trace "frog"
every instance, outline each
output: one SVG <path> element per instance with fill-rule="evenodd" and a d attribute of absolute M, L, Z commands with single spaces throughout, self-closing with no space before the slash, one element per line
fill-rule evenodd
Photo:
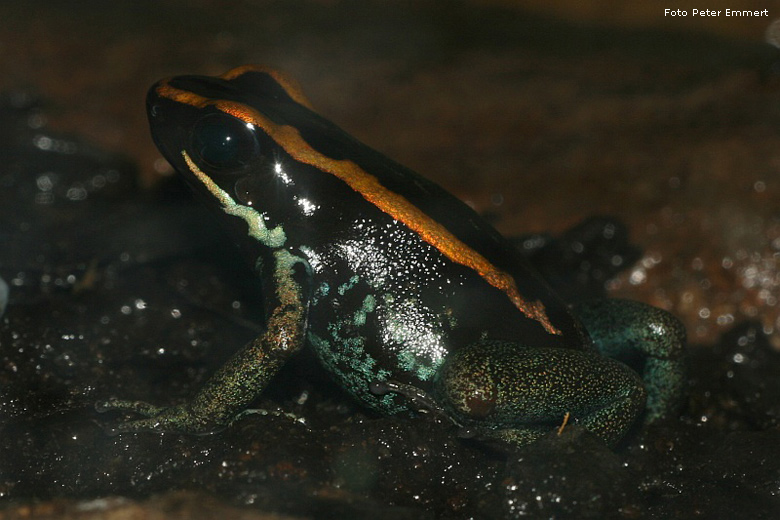
<path fill-rule="evenodd" d="M 113 397 L 96 405 L 99 411 L 122 411 L 128 418 L 109 429 L 113 432 L 176 432 L 200 434 L 219 432 L 247 414 L 277 372 L 303 348 L 309 348 L 339 387 L 362 405 L 382 415 L 434 416 L 444 418 L 460 436 L 523 447 L 567 424 L 578 424 L 612 447 L 636 424 L 655 422 L 674 415 L 685 395 L 685 329 L 669 311 L 630 300 L 602 299 L 569 305 L 558 296 L 512 243 L 468 205 L 442 187 L 366 145 L 317 112 L 296 82 L 279 70 L 248 64 L 215 77 L 187 75 L 161 80 L 148 90 L 147 109 L 152 137 L 160 152 L 232 233 L 261 282 L 265 311 L 263 332 L 241 348 L 186 402 L 164 406 Z"/>

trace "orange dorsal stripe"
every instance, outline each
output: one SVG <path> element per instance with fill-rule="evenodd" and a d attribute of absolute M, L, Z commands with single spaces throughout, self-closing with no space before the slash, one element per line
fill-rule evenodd
<path fill-rule="evenodd" d="M 260 128 L 295 160 L 312 166 L 341 180 L 376 207 L 396 220 L 401 222 L 452 261 L 475 271 L 489 284 L 505 293 L 516 308 L 529 318 L 535 320 L 550 334 L 562 334 L 551 322 L 541 301 L 529 302 L 522 297 L 512 276 L 495 266 L 478 252 L 464 243 L 442 225 L 428 216 L 404 197 L 384 187 L 375 176 L 370 174 L 351 161 L 332 159 L 313 149 L 302 137 L 297 129 L 288 125 L 277 125 L 252 108 L 240 103 L 222 100 L 212 100 L 194 93 L 177 89 L 164 82 L 157 88 L 157 93 L 162 97 L 200 108 L 211 105 L 224 112 Z M 225 74 L 223 78 L 234 78 L 240 75 L 232 71 Z M 304 98 L 297 90 L 293 99 Z M 258 68 L 241 68 L 241 73 Z M 287 83 L 280 83 L 284 89 Z"/>

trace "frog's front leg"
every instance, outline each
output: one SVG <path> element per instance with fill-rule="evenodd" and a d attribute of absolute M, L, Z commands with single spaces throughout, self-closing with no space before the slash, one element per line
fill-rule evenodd
<path fill-rule="evenodd" d="M 640 377 L 624 364 L 592 352 L 555 348 L 534 348 L 503 341 L 492 341 L 473 344 L 451 355 L 439 369 L 434 384 L 435 398 L 449 416 L 477 438 L 494 438 L 520 445 L 529 443 L 557 429 L 567 417 L 599 436 L 608 444 L 614 444 L 623 437 L 643 409 L 646 395 Z"/>
<path fill-rule="evenodd" d="M 131 431 L 174 431 L 198 434 L 205 434 L 220 430 L 227 426 L 254 400 L 258 397 L 273 376 L 289 358 L 304 345 L 308 306 L 308 266 L 299 258 L 283 249 L 274 253 L 274 275 L 272 281 L 275 289 L 265 302 L 270 310 L 265 333 L 245 346 L 214 374 L 190 401 L 177 406 L 159 407 L 138 401 L 110 400 L 97 405 L 98 411 L 119 410 L 135 412 L 144 415 L 145 419 L 126 421 L 113 428 L 112 433 Z"/>
<path fill-rule="evenodd" d="M 678 319 L 666 311 L 636 301 L 608 299 L 579 304 L 575 310 L 591 337 L 595 346 L 602 355 L 624 362 L 641 374 L 648 395 L 644 422 L 651 422 L 675 413 L 682 403 L 686 384 L 685 329 Z"/>

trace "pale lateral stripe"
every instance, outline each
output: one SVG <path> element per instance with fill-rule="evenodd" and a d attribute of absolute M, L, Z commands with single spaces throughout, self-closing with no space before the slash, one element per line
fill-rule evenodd
<path fill-rule="evenodd" d="M 208 175 L 201 171 L 188 155 L 186 151 L 182 150 L 182 155 L 190 170 L 221 204 L 225 213 L 242 219 L 248 224 L 248 235 L 270 248 L 280 248 L 286 243 L 286 235 L 281 226 L 271 229 L 266 228 L 264 214 L 258 212 L 253 208 L 236 203 L 229 194 L 220 188 Z"/>

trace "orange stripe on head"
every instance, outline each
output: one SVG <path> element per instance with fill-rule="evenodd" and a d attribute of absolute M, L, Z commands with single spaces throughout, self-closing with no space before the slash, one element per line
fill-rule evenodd
<path fill-rule="evenodd" d="M 218 77 L 229 81 L 249 72 L 264 73 L 272 77 L 293 100 L 302 105 L 312 110 L 315 110 L 308 99 L 303 93 L 299 85 L 295 80 L 278 70 L 258 65 L 245 65 L 230 70 Z"/>
<path fill-rule="evenodd" d="M 203 108 L 211 104 L 215 104 L 215 101 L 191 92 L 171 87 L 168 83 L 169 80 L 164 80 L 157 86 L 156 91 L 159 96 L 177 102 L 193 106 L 197 108 Z"/>

